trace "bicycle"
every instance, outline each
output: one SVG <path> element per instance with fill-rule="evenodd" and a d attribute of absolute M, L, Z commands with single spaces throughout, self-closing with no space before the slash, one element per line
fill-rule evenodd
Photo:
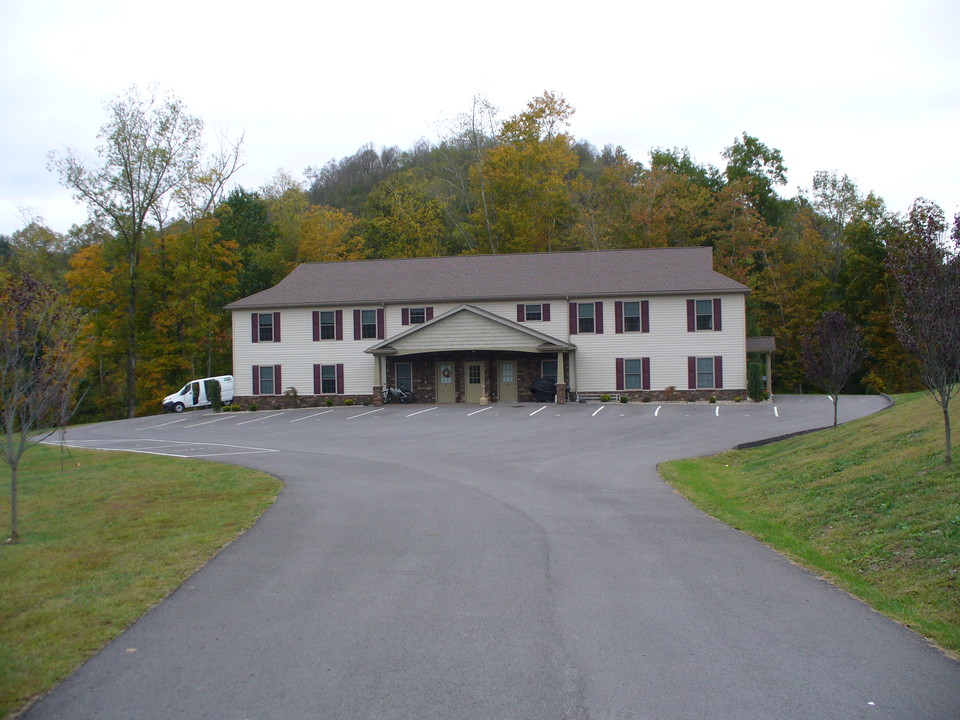
<path fill-rule="evenodd" d="M 413 394 L 398 386 L 396 387 L 387 387 L 383 389 L 382 393 L 384 405 L 395 401 L 404 404 L 413 402 Z"/>

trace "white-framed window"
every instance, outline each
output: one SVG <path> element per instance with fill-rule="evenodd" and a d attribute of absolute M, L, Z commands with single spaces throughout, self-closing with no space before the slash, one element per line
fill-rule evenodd
<path fill-rule="evenodd" d="M 336 315 L 335 311 L 319 311 L 319 335 L 321 340 L 336 340 Z"/>
<path fill-rule="evenodd" d="M 623 332 L 642 332 L 641 303 L 638 301 L 627 301 L 623 303 Z"/>
<path fill-rule="evenodd" d="M 637 390 L 644 389 L 643 382 L 643 374 L 642 359 L 638 358 L 634 359 L 624 359 L 624 390 Z"/>
<path fill-rule="evenodd" d="M 426 322 L 426 307 L 421 307 L 417 308 L 409 308 L 409 324 L 422 324 Z"/>
<path fill-rule="evenodd" d="M 698 389 L 711 389 L 715 387 L 715 359 L 712 357 L 701 357 L 696 359 L 696 385 Z"/>
<path fill-rule="evenodd" d="M 273 395 L 277 394 L 276 379 L 277 372 L 275 366 L 259 366 L 258 370 L 259 384 L 257 395 Z"/>
<path fill-rule="evenodd" d="M 320 394 L 337 394 L 337 369 L 336 365 L 322 365 L 320 373 Z"/>
<path fill-rule="evenodd" d="M 361 339 L 373 339 L 377 338 L 377 315 L 376 310 L 361 310 Z"/>
<path fill-rule="evenodd" d="M 596 325 L 595 318 L 596 307 L 594 303 L 577 303 L 577 329 L 579 333 L 594 333 Z"/>
<path fill-rule="evenodd" d="M 525 321 L 539 321 L 543 319 L 543 308 L 541 304 L 526 304 L 524 309 Z"/>
<path fill-rule="evenodd" d="M 698 299 L 695 304 L 696 322 L 696 330 L 714 330 L 714 304 L 712 299 Z"/>

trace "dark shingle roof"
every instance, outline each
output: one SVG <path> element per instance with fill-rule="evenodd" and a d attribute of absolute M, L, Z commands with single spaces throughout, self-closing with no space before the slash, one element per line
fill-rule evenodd
<path fill-rule="evenodd" d="M 466 302 L 482 300 L 541 299 L 564 297 L 597 297 L 618 295 L 711 292 L 749 292 L 745 286 L 714 271 L 712 267 L 712 249 L 708 247 L 692 247 L 525 254 L 479 255 L 351 261 L 301 264 L 276 286 L 226 305 L 227 309 L 305 306 L 424 302 Z"/>

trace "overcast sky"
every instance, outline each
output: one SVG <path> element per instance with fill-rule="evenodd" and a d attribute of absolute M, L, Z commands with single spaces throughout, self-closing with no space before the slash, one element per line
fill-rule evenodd
<path fill-rule="evenodd" d="M 364 143 L 408 148 L 421 137 L 436 142 L 476 94 L 487 97 L 506 117 L 522 111 L 529 100 L 547 90 L 561 94 L 576 110 L 569 132 L 600 147 L 614 143 L 645 164 L 651 147 L 687 147 L 697 161 L 724 166 L 720 153 L 743 131 L 782 151 L 788 170 L 786 197 L 809 185 L 815 170 L 836 170 L 853 178 L 863 192 L 873 190 L 901 213 L 920 195 L 939 203 L 950 216 L 960 210 L 960 4 L 954 0 L 814 0 L 803 3 L 695 1 L 681 2 L 503 2 L 397 1 L 335 2 L 169 0 L 158 4 L 133 0 L 0 0 L 0 234 L 22 227 L 22 212 L 42 216 L 53 229 L 64 232 L 87 215 L 47 168 L 47 152 L 72 147 L 93 159 L 106 102 L 134 83 L 144 89 L 155 83 L 176 93 L 211 132 L 244 133 L 244 168 L 236 177 L 246 189 L 260 189 L 281 167 L 300 180 L 304 169 L 354 153 Z"/>

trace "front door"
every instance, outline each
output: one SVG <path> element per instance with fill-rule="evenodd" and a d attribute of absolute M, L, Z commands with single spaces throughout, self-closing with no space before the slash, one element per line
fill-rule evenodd
<path fill-rule="evenodd" d="M 465 403 L 479 403 L 484 394 L 484 363 L 476 361 L 468 361 L 465 366 L 466 372 L 466 384 Z"/>
<path fill-rule="evenodd" d="M 507 402 L 514 403 L 518 401 L 518 396 L 516 372 L 516 363 L 513 361 L 501 361 L 500 366 L 499 396 L 500 402 Z"/>
<path fill-rule="evenodd" d="M 436 367 L 437 369 L 437 380 L 436 385 L 437 391 L 436 402 L 441 403 L 456 403 L 455 369 L 454 362 L 438 362 Z"/>

